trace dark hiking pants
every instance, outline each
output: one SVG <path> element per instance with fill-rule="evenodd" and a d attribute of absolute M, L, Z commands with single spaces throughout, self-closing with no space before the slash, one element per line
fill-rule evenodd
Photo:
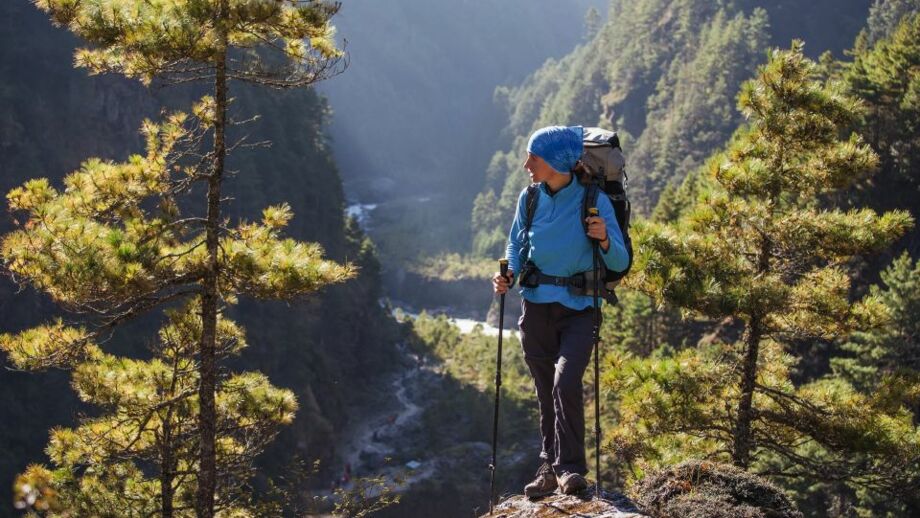
<path fill-rule="evenodd" d="M 523 313 L 519 321 L 522 346 L 525 360 L 533 377 L 539 406 L 542 447 L 540 458 L 552 464 L 557 475 L 567 471 L 587 475 L 584 443 L 585 427 L 582 378 L 590 359 L 593 348 L 593 308 L 574 310 L 557 303 L 535 303 L 523 300 Z"/>

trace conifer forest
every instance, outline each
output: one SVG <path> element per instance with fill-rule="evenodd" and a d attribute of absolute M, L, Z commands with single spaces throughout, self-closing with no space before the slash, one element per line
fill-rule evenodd
<path fill-rule="evenodd" d="M 911 518 L 920 510 L 920 0 L 157 0 L 2 0 L 0 15 L 0 517 L 62 518 L 457 517 L 773 518 L 778 517 Z M 496 296 L 492 286 L 531 181 L 524 169 L 532 134 L 549 125 L 615 130 L 626 162 L 630 223 L 605 222 L 629 233 L 632 266 L 616 287 L 616 301 L 593 313 L 599 341 L 582 383 L 588 489 L 570 494 L 562 482 L 550 496 L 523 496 L 541 461 L 541 420 L 532 368 L 524 359 L 520 286 Z"/>

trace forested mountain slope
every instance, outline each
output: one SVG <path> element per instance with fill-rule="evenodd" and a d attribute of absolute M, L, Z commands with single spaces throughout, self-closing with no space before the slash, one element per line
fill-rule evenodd
<path fill-rule="evenodd" d="M 239 149 L 230 159 L 226 206 L 232 218 L 254 219 L 265 205 L 289 202 L 295 215 L 289 230 L 294 238 L 322 243 L 331 259 L 352 261 L 363 270 L 358 278 L 299 304 L 240 302 L 233 315 L 246 327 L 251 348 L 239 362 L 267 373 L 277 384 L 296 392 L 302 406 L 293 425 L 287 428 L 264 456 L 270 466 L 280 467 L 294 455 L 328 460 L 334 452 L 336 434 L 347 421 L 343 407 L 365 387 L 342 382 L 360 375 L 366 378 L 391 366 L 392 340 L 386 335 L 388 319 L 378 304 L 378 269 L 372 248 L 355 225 L 349 225 L 343 216 L 344 198 L 341 182 L 325 136 L 329 113 L 326 102 L 312 90 L 264 93 L 234 84 L 232 116 L 239 121 L 257 114 L 262 118 L 240 128 L 236 137 L 248 134 L 250 142 L 271 140 L 271 148 Z M 54 185 L 92 155 L 115 161 L 142 150 L 138 129 L 144 117 L 156 118 L 163 107 L 187 110 L 198 94 L 193 87 L 145 88 L 138 83 L 112 76 L 90 76 L 72 66 L 75 39 L 65 31 L 56 28 L 26 0 L 14 0 L 0 4 L 0 188 L 5 193 L 29 178 L 48 177 Z M 0 432 L 5 446 L 0 462 L 0 486 L 11 487 L 13 477 L 30 462 L 41 462 L 50 427 L 70 424 L 80 409 L 64 373 L 25 374 L 4 369 L 0 375 L 0 421 L 7 423 Z M 0 280 L 0 332 L 15 332 L 48 319 L 55 311 L 50 304 L 30 291 L 18 293 L 9 278 Z M 143 356 L 159 323 L 150 317 L 115 336 L 116 350 Z M 4 203 L 0 232 L 8 232 L 13 225 Z M 12 513 L 7 493 L 0 515 Z"/>
<path fill-rule="evenodd" d="M 920 13 L 920 0 L 888 0 L 873 3 L 864 27 L 845 55 L 837 60 L 824 60 L 824 74 L 830 79 L 840 80 L 849 93 L 859 98 L 863 105 L 862 116 L 853 129 L 874 148 L 881 158 L 878 173 L 868 181 L 861 182 L 845 193 L 825 202 L 830 205 L 856 206 L 866 204 L 877 210 L 904 209 L 920 217 L 920 179 L 917 172 L 917 98 L 913 93 L 916 73 L 915 62 L 916 45 L 912 45 L 911 23 L 899 28 L 910 16 Z M 652 217 L 657 220 L 673 220 L 692 202 L 706 180 L 702 171 L 698 169 L 688 173 L 683 179 L 668 186 L 657 201 Z M 920 230 L 915 228 L 902 237 L 897 244 L 864 267 L 864 282 L 876 282 L 881 269 L 904 251 L 916 258 L 920 252 Z"/>
<path fill-rule="evenodd" d="M 764 62 L 767 45 L 788 45 L 793 37 L 805 39 L 807 52 L 814 57 L 829 48 L 839 56 L 851 43 L 867 17 L 870 2 L 810 2 L 789 0 L 781 2 L 673 0 L 645 0 L 637 2 L 612 2 L 607 21 L 583 44 L 562 59 L 549 61 L 517 87 L 499 89 L 498 96 L 507 109 L 506 146 L 492 157 L 484 187 L 477 197 L 472 214 L 474 255 L 499 255 L 513 207 L 527 177 L 519 172 L 527 137 L 534 128 L 551 124 L 599 125 L 620 131 L 627 152 L 632 202 L 639 213 L 650 213 L 664 187 L 673 182 L 679 182 L 728 137 L 741 120 L 734 101 L 741 82 L 751 76 L 757 64 Z"/>

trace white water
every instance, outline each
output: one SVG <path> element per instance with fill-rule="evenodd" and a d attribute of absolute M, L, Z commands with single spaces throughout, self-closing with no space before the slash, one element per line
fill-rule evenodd
<path fill-rule="evenodd" d="M 488 336 L 498 336 L 499 332 L 498 328 L 483 321 L 465 318 L 449 318 L 448 321 L 459 329 L 461 333 L 466 334 L 472 333 L 477 326 L 480 326 L 482 333 Z M 408 317 L 415 320 L 420 315 L 395 306 L 392 312 L 394 316 L 403 318 Z M 507 320 L 504 329 L 505 335 L 518 336 L 520 332 L 516 329 L 516 325 L 512 326 Z"/>
<path fill-rule="evenodd" d="M 473 332 L 476 326 L 481 326 L 482 333 L 489 336 L 498 336 L 499 332 L 498 328 L 481 321 L 459 318 L 451 318 L 450 322 L 458 327 L 462 333 L 467 334 Z M 505 335 L 516 336 L 520 333 L 515 329 L 510 329 L 507 323 L 504 329 Z"/>
<path fill-rule="evenodd" d="M 347 216 L 356 218 L 360 226 L 365 229 L 368 225 L 370 217 L 370 212 L 377 208 L 377 204 L 369 204 L 355 203 L 348 206 L 345 211 Z"/>

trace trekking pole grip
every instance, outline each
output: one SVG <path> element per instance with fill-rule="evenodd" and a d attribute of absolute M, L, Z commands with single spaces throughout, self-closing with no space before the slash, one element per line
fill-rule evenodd
<path fill-rule="evenodd" d="M 508 259 L 502 258 L 503 259 L 499 259 L 499 261 L 500 273 L 502 277 L 507 277 L 507 276 L 509 265 Z"/>
<path fill-rule="evenodd" d="M 590 218 L 591 217 L 595 217 L 599 216 L 599 211 L 597 207 L 591 207 L 586 210 Z M 594 238 L 593 238 L 590 239 L 596 244 L 603 240 L 600 239 Z"/>

